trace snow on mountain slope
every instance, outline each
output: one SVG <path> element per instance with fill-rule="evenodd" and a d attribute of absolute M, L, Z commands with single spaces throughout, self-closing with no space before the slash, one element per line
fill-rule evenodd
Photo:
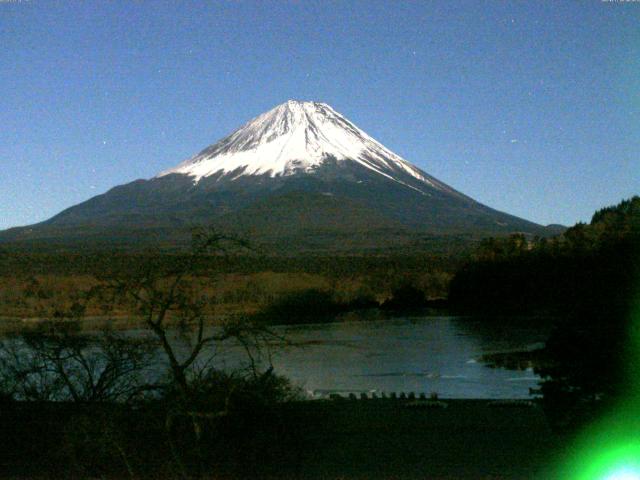
<path fill-rule="evenodd" d="M 338 162 L 354 162 L 389 179 L 423 193 L 418 185 L 423 184 L 442 191 L 455 192 L 449 187 L 423 172 L 373 139 L 325 103 L 293 101 L 289 100 L 250 121 L 230 135 L 173 168 L 160 173 L 158 177 L 174 174 L 182 174 L 193 177 L 195 184 L 205 177 L 216 175 L 233 180 L 246 175 L 288 176 L 298 173 L 312 173 L 326 161 L 332 159 Z M 418 181 L 417 186 L 406 183 L 406 174 Z"/>

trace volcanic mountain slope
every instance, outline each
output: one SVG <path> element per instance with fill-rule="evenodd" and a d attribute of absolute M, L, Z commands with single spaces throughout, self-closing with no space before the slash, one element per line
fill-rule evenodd
<path fill-rule="evenodd" d="M 324 103 L 288 101 L 255 118 L 228 136 L 189 159 L 149 180 L 139 180 L 120 186 L 64 211 L 45 222 L 0 233 L 0 242 L 27 241 L 129 243 L 161 241 L 165 244 L 185 240 L 189 226 L 206 224 L 290 248 L 340 248 L 340 244 L 371 247 L 401 243 L 417 236 L 459 233 L 479 236 L 515 232 L 545 235 L 544 227 L 484 206 L 424 172 L 389 150 Z"/>

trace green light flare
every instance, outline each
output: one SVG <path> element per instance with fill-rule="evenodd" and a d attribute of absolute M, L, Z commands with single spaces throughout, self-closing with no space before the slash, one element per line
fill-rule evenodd
<path fill-rule="evenodd" d="M 564 464 L 562 469 L 553 478 L 565 480 L 622 480 L 635 479 L 640 480 L 640 434 L 637 429 L 637 420 L 626 427 L 617 422 L 613 424 L 607 422 L 600 425 L 595 429 L 587 431 L 577 445 L 571 447 L 572 453 Z M 620 419 L 627 416 L 621 412 Z"/>
<path fill-rule="evenodd" d="M 637 469 L 622 468 L 616 470 L 609 475 L 606 476 L 604 480 L 640 480 L 640 474 Z"/>
<path fill-rule="evenodd" d="M 626 361 L 628 385 L 626 396 L 603 418 L 585 429 L 576 442 L 569 449 L 570 454 L 566 455 L 561 467 L 552 478 L 562 480 L 640 480 L 640 295 L 636 295 L 630 323 L 628 356 Z"/>
<path fill-rule="evenodd" d="M 576 480 L 627 480 L 631 479 L 640 480 L 640 444 L 636 444 L 623 447 L 617 447 L 591 458 L 588 465 L 576 478 Z"/>

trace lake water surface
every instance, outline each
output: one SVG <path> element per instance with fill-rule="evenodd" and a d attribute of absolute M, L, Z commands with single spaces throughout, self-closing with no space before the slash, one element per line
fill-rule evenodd
<path fill-rule="evenodd" d="M 312 396 L 323 397 L 331 393 L 394 392 L 436 393 L 443 398 L 529 398 L 529 389 L 538 386 L 539 377 L 531 370 L 519 371 L 491 368 L 480 363 L 479 358 L 482 354 L 530 349 L 542 346 L 547 336 L 545 329 L 521 321 L 507 327 L 481 321 L 451 317 L 419 317 L 375 321 L 349 322 L 280 327 L 275 330 L 287 337 L 295 346 L 280 347 L 271 353 L 271 360 L 276 373 L 286 376 Z"/>

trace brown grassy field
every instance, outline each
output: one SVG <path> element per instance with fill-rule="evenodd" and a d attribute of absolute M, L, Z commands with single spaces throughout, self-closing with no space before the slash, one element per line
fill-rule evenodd
<path fill-rule="evenodd" d="M 222 273 L 204 276 L 194 276 L 187 278 L 187 287 L 190 297 L 204 299 L 204 313 L 211 323 L 230 315 L 254 314 L 268 307 L 287 295 L 308 290 L 328 292 L 335 301 L 344 304 L 360 299 L 369 299 L 380 303 L 390 297 L 394 284 L 393 279 L 363 274 L 338 277 L 314 273 L 265 271 L 250 273 Z M 0 331 L 20 329 L 40 319 L 67 318 L 70 312 L 79 312 L 87 328 L 97 328 L 108 320 L 114 328 L 130 328 L 139 324 L 135 307 L 131 302 L 121 299 L 114 301 L 108 290 L 97 288 L 108 283 L 89 274 L 38 274 L 32 275 L 0 276 Z M 449 279 L 449 275 L 440 273 L 435 283 L 432 274 L 413 275 L 411 282 L 430 296 L 439 296 Z M 93 288 L 94 294 L 87 296 Z"/>

